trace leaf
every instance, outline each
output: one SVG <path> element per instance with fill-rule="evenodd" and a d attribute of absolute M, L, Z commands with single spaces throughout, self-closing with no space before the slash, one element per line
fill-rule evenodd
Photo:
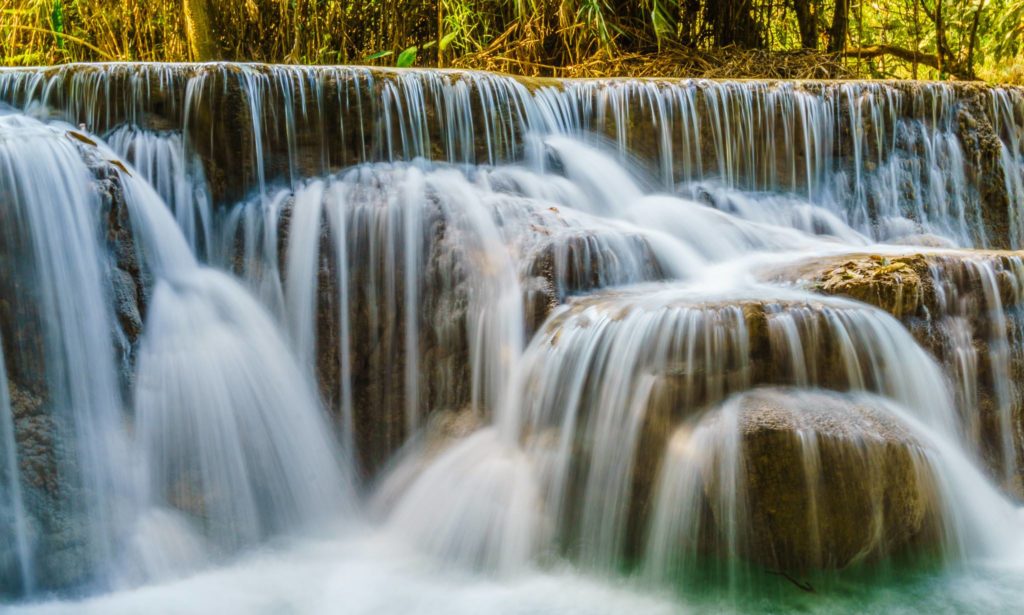
<path fill-rule="evenodd" d="M 62 35 L 64 32 L 64 19 L 62 7 L 60 0 L 54 0 L 50 17 L 51 27 L 53 32 L 59 49 L 64 49 L 64 40 Z"/>
<path fill-rule="evenodd" d="M 453 31 L 446 35 L 440 40 L 439 45 L 439 50 L 443 51 L 452 43 L 458 34 L 458 31 Z"/>
<path fill-rule="evenodd" d="M 390 50 L 384 51 L 379 51 L 369 55 L 363 57 L 364 60 L 374 60 L 393 55 L 394 52 Z"/>
<path fill-rule="evenodd" d="M 91 146 L 96 148 L 97 143 L 92 139 L 81 133 L 73 130 L 68 130 L 67 134 L 74 139 Z"/>
<path fill-rule="evenodd" d="M 412 66 L 416 60 L 418 50 L 418 46 L 411 46 L 402 51 L 399 55 L 396 61 L 396 66 L 400 68 L 407 68 Z"/>
<path fill-rule="evenodd" d="M 436 40 L 431 40 L 423 45 L 420 49 L 427 49 L 431 48 L 438 43 L 437 42 Z"/>

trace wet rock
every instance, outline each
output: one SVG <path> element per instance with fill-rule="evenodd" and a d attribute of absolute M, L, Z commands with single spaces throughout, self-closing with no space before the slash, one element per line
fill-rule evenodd
<path fill-rule="evenodd" d="M 918 442 L 893 418 L 867 404 L 824 393 L 793 393 L 761 390 L 746 394 L 741 398 L 739 425 L 743 464 L 736 489 L 748 516 L 743 531 L 745 557 L 772 570 L 791 571 L 843 568 L 858 562 L 885 557 L 912 547 L 936 546 L 935 520 L 938 510 L 932 473 Z M 716 508 L 714 503 L 723 501 L 724 484 L 709 477 L 706 495 L 720 526 L 728 511 Z"/>
<path fill-rule="evenodd" d="M 41 590 L 60 590 L 87 581 L 92 571 L 87 512 L 82 507 L 82 481 L 74 436 L 76 429 L 66 402 L 51 396 L 51 371 L 47 359 L 55 346 L 47 337 L 42 298 L 29 232 L 14 222 L 0 232 L 0 336 L 14 423 L 14 436 L 29 538 L 34 551 L 34 572 Z M 117 353 L 124 395 L 127 400 L 133 376 L 133 352 L 141 333 L 145 311 L 145 280 L 138 259 L 120 179 L 121 168 L 105 159 L 87 138 L 71 137 L 93 175 L 98 207 L 95 218 L 107 249 L 106 269 L 114 328 L 111 332 L 111 350 Z M 0 592 L 19 590 L 0 583 Z M 7 215 L 0 201 L 0 219 Z"/>
<path fill-rule="evenodd" d="M 573 299 L 546 322 L 527 354 L 533 358 L 524 385 L 530 393 L 523 411 L 532 421 L 527 427 L 528 441 L 557 446 L 559 429 L 575 429 L 566 454 L 565 532 L 570 549 L 588 550 L 587 536 L 579 535 L 578 520 L 597 515 L 592 511 L 607 483 L 623 490 L 621 517 L 609 525 L 622 528 L 621 553 L 631 562 L 641 555 L 655 510 L 654 494 L 659 473 L 665 471 L 665 451 L 676 427 L 696 419 L 731 395 L 759 386 L 801 386 L 843 391 L 863 389 L 889 394 L 901 361 L 928 360 L 924 352 L 914 349 L 909 335 L 890 318 L 869 307 L 833 299 L 786 295 L 774 298 L 692 296 L 685 287 L 668 284 L 601 292 Z M 897 354 L 896 347 L 913 349 L 912 354 Z M 611 456 L 618 460 L 613 469 L 604 461 Z M 546 457 L 557 454 L 544 445 Z M 766 447 L 783 445 L 771 440 Z"/>
<path fill-rule="evenodd" d="M 21 474 L 21 480 L 28 486 L 39 490 L 51 496 L 58 495 L 59 485 L 57 451 L 55 445 L 56 428 L 54 418 L 47 414 L 44 399 L 12 383 L 9 387 L 11 406 L 15 424 L 15 442 L 18 449 L 19 470 Z"/>
<path fill-rule="evenodd" d="M 849 260 L 834 268 L 824 271 L 815 282 L 814 289 L 826 294 L 847 296 L 879 307 L 898 317 L 916 314 L 928 297 L 930 280 L 927 261 L 919 255 L 891 258 L 875 255 L 864 258 Z"/>
<path fill-rule="evenodd" d="M 1016 206 L 1011 200 L 1011 196 L 1008 192 L 1001 160 L 1003 144 L 992 123 L 990 93 L 981 88 L 963 91 L 956 117 L 956 132 L 967 161 L 966 171 L 978 193 L 982 206 L 980 213 L 989 247 L 1003 249 L 1020 246 L 1011 245 L 1014 233 L 1011 228 L 1012 208 Z"/>
<path fill-rule="evenodd" d="M 662 280 L 665 276 L 652 248 L 643 235 L 618 233 L 600 229 L 564 229 L 550 218 L 541 217 L 530 229 L 534 243 L 526 252 L 524 270 L 526 296 L 527 333 L 532 334 L 544 321 L 554 308 L 572 297 L 589 291 L 631 283 Z"/>
<path fill-rule="evenodd" d="M 906 559 L 944 554 L 943 516 L 948 500 L 942 495 L 929 450 L 898 419 L 899 411 L 882 398 L 869 395 L 783 387 L 754 389 L 735 395 L 676 429 L 666 447 L 666 457 L 658 484 L 657 505 L 646 550 L 648 568 L 685 583 L 695 577 L 736 583 L 778 574 L 805 589 L 814 589 L 804 578 L 828 579 L 834 571 L 856 567 L 866 570 L 886 570 L 872 565 L 893 558 Z"/>
<path fill-rule="evenodd" d="M 363 475 L 369 479 L 433 413 L 459 412 L 488 402 L 473 398 L 472 337 L 485 314 L 474 314 L 474 296 L 486 288 L 494 264 L 480 262 L 481 237 L 458 209 L 442 202 L 441 197 L 428 189 L 418 205 L 416 240 L 409 242 L 407 212 L 396 206 L 395 194 L 409 169 L 383 166 L 359 170 L 359 181 L 346 184 L 344 237 L 346 270 L 340 272 L 335 231 L 324 215 L 319 231 L 316 277 L 316 371 L 322 397 L 341 421 L 345 399 L 342 352 L 346 345 L 339 319 L 342 272 L 347 290 L 348 339 L 354 440 Z M 505 241 L 522 286 L 524 319 L 528 335 L 542 324 L 554 307 L 572 296 L 605 286 L 661 278 L 661 269 L 644 237 L 635 232 L 625 233 L 599 225 L 594 228 L 541 202 L 510 194 L 490 192 L 480 194 L 493 208 L 495 227 Z M 287 277 L 294 199 L 286 198 L 277 222 L 277 268 Z M 408 263 L 419 266 L 413 277 L 416 315 L 409 315 Z M 410 402 L 408 365 L 416 360 L 416 399 Z M 407 326 L 416 324 L 416 356 L 409 356 Z"/>
<path fill-rule="evenodd" d="M 129 173 L 119 161 L 107 159 L 98 149 L 79 140 L 76 144 L 86 164 L 95 178 L 94 188 L 99 200 L 99 219 L 108 257 L 106 271 L 112 310 L 117 322 L 117 328 L 112 333 L 113 342 L 118 354 L 119 375 L 123 399 L 130 399 L 134 375 L 134 363 L 138 344 L 143 327 L 152 279 L 140 261 L 141 251 L 134 238 L 131 222 L 122 184 L 122 173 Z"/>
<path fill-rule="evenodd" d="M 946 251 L 901 255 L 859 255 L 838 257 L 832 261 L 807 263 L 770 275 L 774 280 L 789 279 L 819 292 L 849 297 L 883 309 L 901 320 L 918 342 L 943 365 L 954 387 L 966 432 L 993 476 L 1015 495 L 1024 495 L 1024 400 L 1021 389 L 1024 378 L 1024 352 L 1020 351 L 1024 336 L 1024 255 L 1016 252 L 980 251 Z"/>

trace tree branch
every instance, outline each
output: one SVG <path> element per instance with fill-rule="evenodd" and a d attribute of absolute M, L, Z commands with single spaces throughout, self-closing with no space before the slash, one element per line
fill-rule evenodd
<path fill-rule="evenodd" d="M 888 55 L 910 62 L 916 62 L 930 67 L 939 70 L 940 66 L 936 55 L 890 45 L 875 45 L 859 48 L 848 48 L 843 52 L 843 56 L 864 59 L 870 59 Z M 971 76 L 954 67 L 948 66 L 940 67 L 961 79 L 970 79 Z"/>

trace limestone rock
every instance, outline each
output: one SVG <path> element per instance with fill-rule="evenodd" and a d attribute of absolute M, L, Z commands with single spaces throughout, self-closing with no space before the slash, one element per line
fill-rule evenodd
<path fill-rule="evenodd" d="M 1024 354 L 1020 350 L 1024 341 L 1024 253 L 980 250 L 942 251 L 887 256 L 866 254 L 840 256 L 823 262 L 819 259 L 765 274 L 776 281 L 790 280 L 821 293 L 849 297 L 883 309 L 902 321 L 918 342 L 944 366 L 956 392 L 967 433 L 993 476 L 1015 495 L 1024 495 L 1024 400 L 1019 383 L 1024 382 Z"/>
<path fill-rule="evenodd" d="M 924 301 L 930 281 L 927 262 L 920 255 L 892 258 L 876 255 L 849 260 L 820 274 L 815 284 L 815 289 L 827 294 L 847 296 L 879 307 L 899 317 L 916 313 Z"/>
<path fill-rule="evenodd" d="M 744 556 L 774 570 L 796 571 L 841 568 L 863 560 L 897 553 L 913 546 L 916 540 L 935 543 L 934 522 L 938 511 L 931 469 L 922 454 L 921 445 L 893 418 L 863 402 L 852 401 L 831 393 L 760 390 L 743 395 L 739 424 L 743 462 L 738 489 L 745 502 L 746 520 Z M 722 485 L 711 481 L 708 496 L 710 502 L 721 501 L 716 492 Z"/>

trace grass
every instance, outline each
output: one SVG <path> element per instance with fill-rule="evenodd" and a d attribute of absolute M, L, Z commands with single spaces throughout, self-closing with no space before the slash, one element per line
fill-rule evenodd
<path fill-rule="evenodd" d="M 487 69 L 533 76 L 606 76 L 610 75 L 807 78 L 811 77 L 912 76 L 906 64 L 850 60 L 818 51 L 802 51 L 791 3 L 781 0 L 207 0 L 212 39 L 220 59 L 280 63 L 446 66 Z M 183 2 L 198 0 L 0 0 L 0 65 L 31 65 L 104 60 L 133 61 L 192 61 Z M 859 45 L 886 31 L 883 18 L 906 17 L 893 9 L 914 0 L 849 0 L 859 24 L 851 24 L 850 35 Z M 718 45 L 722 34 L 714 19 L 726 6 L 746 6 L 763 42 L 757 50 Z M 996 64 L 986 58 L 980 73 L 993 79 L 1010 80 L 1020 76 L 1021 59 Z M 823 33 L 836 0 L 813 0 L 817 4 Z M 962 13 L 970 18 L 970 0 L 947 0 L 947 4 L 967 3 Z M 1024 4 L 1024 0 L 990 0 L 995 3 Z M 991 18 L 983 25 L 1003 23 Z"/>

